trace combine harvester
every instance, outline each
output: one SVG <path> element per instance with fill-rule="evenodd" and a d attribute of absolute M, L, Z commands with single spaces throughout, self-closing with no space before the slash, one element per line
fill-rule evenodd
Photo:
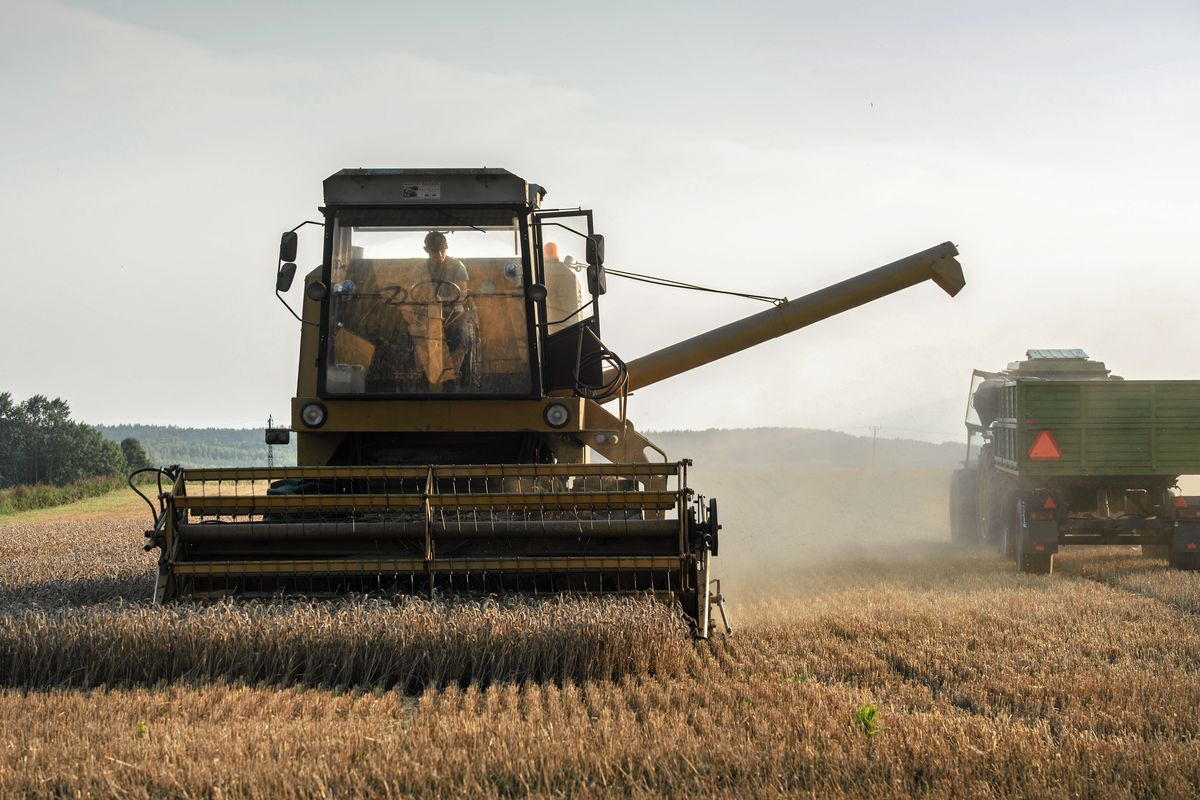
<path fill-rule="evenodd" d="M 973 371 L 966 416 L 968 443 L 964 467 L 952 476 L 950 507 L 951 537 L 958 543 L 992 545 L 1016 562 L 1018 571 L 1045 574 L 1052 572 L 1053 556 L 1062 545 L 1140 545 L 1148 555 L 1165 555 L 1174 569 L 1200 570 L 1200 497 L 1182 497 L 1175 492 L 1179 475 L 1200 474 L 1200 381 L 1125 381 L 1080 350 L 1028 350 L 1024 361 L 1010 363 L 1004 372 Z"/>
<path fill-rule="evenodd" d="M 357 169 L 340 171 L 324 182 L 323 263 L 305 277 L 298 382 L 290 429 L 267 430 L 268 443 L 283 444 L 296 431 L 298 468 L 170 469 L 147 549 L 161 548 L 154 599 L 347 593 L 651 593 L 681 604 L 699 638 L 712 632 L 714 604 L 725 618 L 719 582 L 709 575 L 720 532 L 716 501 L 696 496 L 687 481 L 689 460 L 672 461 L 625 418 L 628 393 L 929 279 L 953 296 L 965 285 L 955 246 L 946 243 L 625 363 L 601 341 L 600 308 L 606 285 L 603 237 L 594 232 L 591 210 L 542 210 L 543 189 L 501 169 Z M 297 230 L 283 234 L 276 290 L 283 302 L 296 270 Z"/>

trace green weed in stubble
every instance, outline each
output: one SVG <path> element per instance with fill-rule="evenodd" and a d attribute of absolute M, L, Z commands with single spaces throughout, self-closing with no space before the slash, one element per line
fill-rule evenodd
<path fill-rule="evenodd" d="M 852 716 L 852 721 L 855 727 L 862 732 L 865 737 L 873 737 L 884 729 L 878 723 L 879 713 L 879 709 L 878 705 L 873 703 L 862 706 L 856 710 Z"/>

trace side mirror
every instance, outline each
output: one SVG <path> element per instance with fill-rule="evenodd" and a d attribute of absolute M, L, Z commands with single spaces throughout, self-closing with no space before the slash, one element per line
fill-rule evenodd
<path fill-rule="evenodd" d="M 604 295 L 607 291 L 606 282 L 606 277 L 604 267 L 600 265 L 589 265 L 587 268 L 587 279 L 589 292 L 594 296 Z"/>
<path fill-rule="evenodd" d="M 265 431 L 265 443 L 269 445 L 286 445 L 290 443 L 290 429 L 284 428 L 267 428 Z"/>
<path fill-rule="evenodd" d="M 283 262 L 293 262 L 296 260 L 298 240 L 298 234 L 294 231 L 282 233 L 279 254 L 279 260 Z"/>
<path fill-rule="evenodd" d="M 589 265 L 596 266 L 603 266 L 604 258 L 604 236 L 596 234 L 586 239 L 586 260 Z"/>
<path fill-rule="evenodd" d="M 289 290 L 293 281 L 297 267 L 295 263 L 289 262 L 283 264 L 279 269 L 277 276 L 276 291 L 281 293 Z"/>

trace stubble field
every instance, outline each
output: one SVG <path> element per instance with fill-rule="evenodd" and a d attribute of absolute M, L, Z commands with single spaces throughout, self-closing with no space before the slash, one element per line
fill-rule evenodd
<path fill-rule="evenodd" d="M 152 557 L 141 550 L 144 507 L 127 498 L 0 521 L 0 796 L 234 797 L 396 796 L 654 796 L 1193 797 L 1200 793 L 1200 575 L 1177 573 L 1129 548 L 1067 551 L 1050 577 L 1020 576 L 996 555 L 951 547 L 946 530 L 947 472 L 790 471 L 700 474 L 695 483 L 722 503 L 722 557 L 718 559 L 736 634 L 693 644 L 669 608 L 640 600 L 579 603 L 369 601 L 149 609 Z"/>

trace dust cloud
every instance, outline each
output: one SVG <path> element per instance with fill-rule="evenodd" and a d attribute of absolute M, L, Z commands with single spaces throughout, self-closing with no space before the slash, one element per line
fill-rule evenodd
<path fill-rule="evenodd" d="M 651 433 L 651 438 L 675 458 L 692 458 L 688 484 L 699 493 L 717 499 L 722 528 L 714 568 L 737 624 L 745 624 L 748 610 L 769 603 L 808 598 L 835 588 L 864 584 L 909 565 L 936 581 L 929 573 L 953 562 L 962 552 L 949 543 L 948 506 L 950 476 L 962 455 L 962 444 L 882 439 L 826 431 L 766 428 L 762 429 Z"/>
<path fill-rule="evenodd" d="M 780 457 L 784 447 L 768 454 L 764 449 L 740 448 L 734 431 L 695 433 L 691 450 L 696 453 L 688 482 L 698 493 L 717 498 L 722 528 L 713 574 L 719 578 L 737 627 L 758 617 L 775 616 L 768 608 L 811 603 L 817 596 L 849 590 L 874 591 L 884 583 L 916 589 L 971 591 L 972 580 L 1007 573 L 1011 567 L 990 549 L 965 549 L 951 543 L 949 528 L 949 485 L 955 463 L 941 446 L 895 440 L 888 441 L 889 458 L 865 455 L 861 437 L 847 437 L 848 452 L 831 447 L 791 451 L 786 461 Z M 1179 483 L 1184 494 L 1200 495 L 1200 476 L 1183 476 Z M 860 466 L 834 466 L 857 461 Z"/>
<path fill-rule="evenodd" d="M 873 470 L 864 469 L 768 468 L 733 471 L 695 469 L 692 484 L 700 491 L 718 498 L 721 525 L 719 556 L 714 563 L 716 576 L 722 578 L 725 595 L 744 602 L 764 596 L 802 595 L 826 583 L 829 571 L 866 575 L 902 562 L 937 562 L 950 548 L 948 520 L 949 469 Z"/>

